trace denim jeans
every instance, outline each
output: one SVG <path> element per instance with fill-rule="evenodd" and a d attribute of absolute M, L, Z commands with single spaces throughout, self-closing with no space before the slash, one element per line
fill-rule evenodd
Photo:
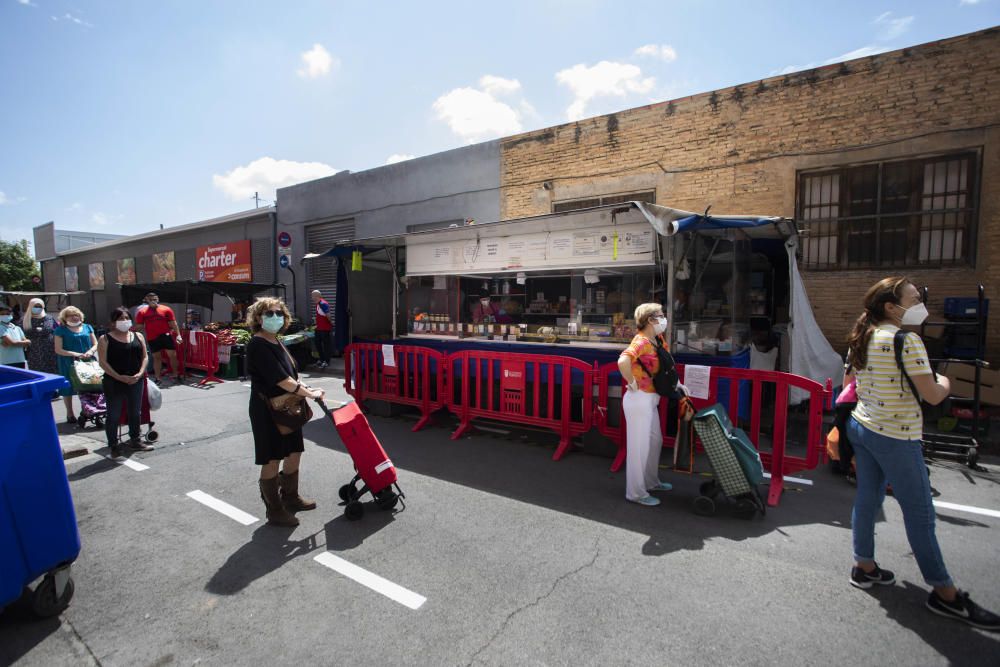
<path fill-rule="evenodd" d="M 932 586 L 950 586 L 952 582 L 943 561 L 935 530 L 935 512 L 932 501 L 928 476 L 919 441 L 900 440 L 875 433 L 861 425 L 852 417 L 847 424 L 849 439 L 854 448 L 857 471 L 857 490 L 852 517 L 854 558 L 860 563 L 873 562 L 875 518 L 884 501 L 887 481 L 892 486 L 893 494 L 901 508 L 908 540 L 925 582 Z"/>
<path fill-rule="evenodd" d="M 105 382 L 105 391 L 107 411 L 105 425 L 107 443 L 109 447 L 118 444 L 119 423 L 124 405 L 128 417 L 129 437 L 134 440 L 140 438 L 140 412 L 142 401 L 142 392 L 146 378 L 132 385 L 126 385 L 117 381 Z"/>

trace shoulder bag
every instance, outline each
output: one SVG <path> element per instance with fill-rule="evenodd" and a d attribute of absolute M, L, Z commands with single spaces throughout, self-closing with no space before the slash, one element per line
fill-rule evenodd
<path fill-rule="evenodd" d="M 278 432 L 282 435 L 287 435 L 301 429 L 313 416 L 312 410 L 308 403 L 306 398 L 290 392 L 286 392 L 276 397 L 269 398 L 262 394 L 260 396 L 267 406 Z M 294 361 L 283 344 L 279 344 L 292 365 L 295 369 Z"/>

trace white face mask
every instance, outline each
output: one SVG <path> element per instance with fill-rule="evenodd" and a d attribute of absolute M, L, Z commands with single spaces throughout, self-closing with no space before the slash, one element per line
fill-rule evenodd
<path fill-rule="evenodd" d="M 34 306 L 32 309 L 33 314 L 38 315 L 42 315 L 44 311 L 43 307 L 38 306 Z"/>
<path fill-rule="evenodd" d="M 67 324 L 72 327 L 80 326 L 82 324 L 82 320 L 78 319 L 69 319 L 68 321 L 67 319 Z"/>
<path fill-rule="evenodd" d="M 118 320 L 115 324 L 116 328 L 122 332 L 127 332 L 132 326 L 131 320 Z"/>
<path fill-rule="evenodd" d="M 490 300 L 488 299 L 481 299 L 480 302 L 481 304 L 484 308 L 489 306 L 490 304 Z"/>
<path fill-rule="evenodd" d="M 652 319 L 653 328 L 655 335 L 660 335 L 666 330 L 667 326 L 667 319 L 663 317 Z"/>
<path fill-rule="evenodd" d="M 924 303 L 921 302 L 905 310 L 901 320 L 902 325 L 920 325 L 926 320 L 929 314 Z"/>

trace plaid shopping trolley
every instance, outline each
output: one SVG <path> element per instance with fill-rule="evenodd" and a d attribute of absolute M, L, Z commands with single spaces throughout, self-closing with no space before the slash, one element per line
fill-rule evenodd
<path fill-rule="evenodd" d="M 707 455 L 715 478 L 700 485 L 700 494 L 694 501 L 694 512 L 701 515 L 713 515 L 716 510 L 715 498 L 721 494 L 735 502 L 735 513 L 742 518 L 751 519 L 758 511 L 763 515 L 767 511 L 757 485 L 763 481 L 763 470 L 758 452 L 744 431 L 733 426 L 723 405 L 715 404 L 696 413 L 693 420 L 695 430 Z"/>

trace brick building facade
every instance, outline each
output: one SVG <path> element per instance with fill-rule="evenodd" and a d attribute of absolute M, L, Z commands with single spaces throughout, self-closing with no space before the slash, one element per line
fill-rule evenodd
<path fill-rule="evenodd" d="M 552 212 L 578 201 L 597 203 L 622 195 L 643 195 L 674 208 L 721 213 L 748 213 L 794 217 L 802 230 L 800 267 L 819 324 L 836 349 L 844 351 L 843 339 L 859 311 L 865 289 L 882 276 L 903 273 L 931 289 L 931 318 L 940 320 L 944 296 L 973 296 L 980 282 L 996 306 L 1000 306 L 1000 79 L 1000 27 L 958 37 L 508 137 L 501 141 L 501 217 L 509 219 Z M 1000 328 L 995 311 L 987 340 L 987 358 L 1000 362 Z"/>

